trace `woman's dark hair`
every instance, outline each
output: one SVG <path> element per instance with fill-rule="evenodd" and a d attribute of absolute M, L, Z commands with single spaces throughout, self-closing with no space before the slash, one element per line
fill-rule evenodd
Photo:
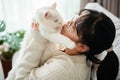
<path fill-rule="evenodd" d="M 87 59 L 87 60 L 91 60 L 94 63 L 100 64 L 99 69 L 98 67 L 98 72 L 97 74 L 98 80 L 115 80 L 116 77 L 118 73 L 118 68 L 119 64 L 118 59 L 116 55 L 113 50 L 108 52 L 107 55 L 103 61 L 101 61 L 97 58 L 94 56 L 103 52 L 103 51 L 108 49 L 112 47 L 112 44 L 114 40 L 115 36 L 115 31 L 116 33 L 115 27 L 111 19 L 103 13 L 101 12 L 96 11 L 87 9 L 83 9 L 85 10 L 81 10 L 79 14 L 80 16 L 76 21 L 75 23 L 78 36 L 80 36 L 81 37 L 79 41 L 80 42 L 87 45 L 88 47 L 89 45 L 90 50 L 86 53 Z M 109 69 L 107 66 L 107 65 L 110 67 Z M 105 72 L 106 70 L 106 74 Z M 110 74 L 107 74 L 108 73 Z M 109 77 L 110 76 L 112 77 Z"/>

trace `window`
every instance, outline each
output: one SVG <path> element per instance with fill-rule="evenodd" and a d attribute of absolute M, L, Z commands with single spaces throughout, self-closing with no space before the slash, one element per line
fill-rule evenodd
<path fill-rule="evenodd" d="M 6 28 L 7 26 L 6 31 L 8 32 L 15 31 L 21 29 L 27 29 L 31 26 L 30 24 L 31 20 L 34 10 L 40 7 L 48 5 L 46 6 L 50 6 L 52 3 L 56 2 L 57 4 L 57 8 L 60 13 L 62 16 L 64 20 L 65 21 L 70 20 L 74 14 L 75 12 L 79 12 L 80 6 L 80 0 L 0 0 L 0 12 L 1 12 L 0 16 L 0 20 L 4 20 L 6 23 Z"/>

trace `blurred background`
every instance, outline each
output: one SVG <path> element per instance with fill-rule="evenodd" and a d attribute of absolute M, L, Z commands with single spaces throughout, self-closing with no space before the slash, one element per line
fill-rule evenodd
<path fill-rule="evenodd" d="M 21 29 L 26 29 L 30 27 L 30 25 L 31 19 L 33 14 L 36 9 L 44 6 L 49 6 L 53 3 L 56 2 L 57 4 L 57 8 L 60 13 L 65 21 L 69 20 L 70 19 L 71 19 L 75 12 L 79 12 L 80 8 L 80 0 L 0 0 L 0 20 L 4 20 L 5 21 L 7 28 L 6 26 L 6 30 L 7 32 L 11 32 Z"/>
<path fill-rule="evenodd" d="M 4 20 L 6 24 L 7 28 L 6 26 L 6 31 L 8 32 L 15 31 L 21 29 L 26 29 L 30 27 L 30 22 L 33 14 L 36 9 L 41 7 L 44 6 L 49 6 L 53 3 L 56 2 L 57 4 L 57 8 L 60 13 L 62 16 L 65 22 L 66 21 L 67 21 L 71 19 L 73 15 L 77 12 L 79 12 L 80 9 L 84 8 L 87 3 L 91 2 L 95 2 L 99 3 L 105 8 L 114 14 L 118 17 L 120 17 L 120 0 L 0 0 L 0 20 Z"/>

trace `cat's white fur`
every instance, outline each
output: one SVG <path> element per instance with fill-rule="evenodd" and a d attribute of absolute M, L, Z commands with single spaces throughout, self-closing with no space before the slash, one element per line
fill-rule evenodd
<path fill-rule="evenodd" d="M 30 41 L 32 40 L 30 39 L 35 39 L 35 41 L 41 46 L 39 46 L 41 50 L 40 53 L 41 51 L 42 56 L 39 62 L 39 66 L 42 64 L 48 59 L 53 56 L 54 56 L 55 53 L 58 54 L 55 52 L 54 52 L 57 48 L 58 47 L 54 44 L 57 44 L 68 47 L 69 48 L 74 48 L 76 46 L 74 42 L 72 40 L 65 36 L 61 34 L 60 34 L 62 23 L 63 25 L 63 21 L 62 18 L 56 9 L 56 4 L 54 4 L 50 7 L 44 7 L 40 9 L 37 10 L 35 16 L 35 18 L 34 18 L 36 22 L 38 22 L 40 26 L 39 27 L 39 31 L 37 31 L 33 30 L 33 29 L 26 34 L 24 39 L 22 43 L 22 47 L 20 51 L 20 55 L 16 62 L 18 62 L 22 61 L 22 59 L 26 54 L 24 49 L 28 46 Z M 12 70 L 11 69 L 9 76 L 11 73 L 14 77 L 15 75 L 15 71 L 17 71 L 17 66 L 21 65 L 19 63 L 15 63 Z M 15 79 L 13 78 L 12 78 L 13 80 Z M 8 78 L 7 80 L 9 80 Z"/>
<path fill-rule="evenodd" d="M 37 10 L 36 11 L 34 21 L 37 23 L 39 23 L 39 33 L 38 31 L 34 31 L 34 29 L 31 33 L 30 30 L 25 37 L 25 38 L 22 44 L 23 44 L 22 47 L 26 47 L 31 39 L 32 38 L 34 38 L 40 40 L 39 43 L 43 49 L 44 46 L 44 50 L 46 50 L 44 54 L 42 55 L 47 57 L 41 57 L 45 59 L 41 60 L 44 62 L 45 60 L 49 58 L 51 54 L 49 53 L 53 53 L 56 49 L 58 49 L 58 45 L 62 46 L 72 49 L 73 48 L 76 46 L 74 42 L 72 40 L 65 36 L 61 34 L 60 34 L 62 27 L 63 21 L 61 16 L 57 10 L 56 9 L 56 5 L 55 3 L 50 7 L 44 7 Z M 57 45 L 55 44 L 59 44 Z"/>
<path fill-rule="evenodd" d="M 37 10 L 36 11 L 34 21 L 40 24 L 39 29 L 39 34 L 41 34 L 36 36 L 36 33 L 34 36 L 34 32 L 32 33 L 29 31 L 25 37 L 26 39 L 25 38 L 22 44 L 23 45 L 22 47 L 24 46 L 25 47 L 28 43 L 31 38 L 31 36 L 35 37 L 33 36 L 44 38 L 44 41 L 49 41 L 55 44 L 63 45 L 64 46 L 71 49 L 75 47 L 75 44 L 72 40 L 65 36 L 61 34 L 60 34 L 63 22 L 62 18 L 58 11 L 56 9 L 56 4 L 54 4 L 50 7 L 44 7 Z M 42 41 L 41 42 L 42 44 Z"/>
<path fill-rule="evenodd" d="M 46 39 L 47 40 L 54 43 L 61 44 L 69 48 L 74 48 L 75 47 L 75 43 L 67 37 L 60 34 L 62 23 L 63 25 L 63 21 L 60 15 L 56 9 L 54 4 L 52 7 L 49 7 L 43 8 L 39 10 L 37 10 L 36 15 L 37 22 L 40 24 L 39 31 L 40 31 L 40 35 Z"/>

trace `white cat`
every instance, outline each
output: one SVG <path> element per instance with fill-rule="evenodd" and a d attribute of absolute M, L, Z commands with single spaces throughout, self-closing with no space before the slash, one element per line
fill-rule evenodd
<path fill-rule="evenodd" d="M 18 67 L 19 69 L 21 65 L 25 65 L 23 64 L 20 64 L 23 62 L 26 62 L 23 60 L 26 60 L 24 56 L 27 56 L 25 55 L 30 54 L 29 55 L 29 57 L 32 57 L 33 54 L 26 53 L 27 52 L 23 49 L 26 48 L 28 46 L 31 39 L 35 39 L 36 42 L 40 42 L 38 43 L 40 46 L 39 45 L 40 49 L 41 50 L 39 54 L 43 54 L 42 55 L 39 60 L 41 61 L 35 62 L 33 61 L 35 65 L 38 65 L 33 67 L 37 67 L 39 64 L 39 66 L 45 62 L 46 60 L 52 56 L 54 55 L 51 53 L 55 53 L 54 51 L 57 49 L 55 44 L 59 44 L 60 45 L 65 46 L 71 49 L 75 47 L 76 46 L 74 42 L 72 40 L 65 36 L 61 34 L 60 33 L 61 27 L 63 23 L 63 21 L 60 15 L 56 9 L 56 4 L 54 4 L 50 7 L 44 7 L 40 9 L 37 10 L 35 16 L 35 20 L 40 24 L 39 29 L 39 31 L 31 30 L 33 31 L 28 32 L 28 34 L 26 34 L 25 38 L 22 44 L 23 44 L 22 48 L 20 52 L 20 57 L 16 60 L 20 62 L 21 62 L 21 63 L 15 63 L 15 65 L 14 65 L 12 70 L 10 72 L 7 79 L 5 80 L 20 80 L 23 78 L 16 79 L 15 76 L 16 75 L 20 75 L 21 73 L 24 77 L 24 74 L 26 70 L 26 66 L 30 68 L 31 67 L 32 69 L 33 65 L 32 66 L 28 65 L 25 64 L 26 65 L 24 69 L 17 73 Z M 32 64 L 31 60 L 30 62 L 29 60 L 27 64 Z"/>
<path fill-rule="evenodd" d="M 38 37 L 42 40 L 40 41 L 41 43 L 45 42 L 47 43 L 48 41 L 52 43 L 62 45 L 66 47 L 71 49 L 75 47 L 75 43 L 67 37 L 61 34 L 60 34 L 63 22 L 62 18 L 59 13 L 56 9 L 56 5 L 55 3 L 50 7 L 44 7 L 37 10 L 36 11 L 34 21 L 40 24 L 39 29 L 39 35 L 37 31 L 33 31 L 31 34 L 30 30 L 27 35 L 24 37 L 27 39 L 24 39 L 23 43 L 22 43 L 24 47 L 28 45 L 28 41 L 29 42 L 31 38 L 30 38 L 31 36 L 36 37 Z"/>
<path fill-rule="evenodd" d="M 47 52 L 42 55 L 46 57 L 41 57 L 45 59 L 42 59 L 43 62 L 42 63 L 47 59 L 48 59 L 48 56 L 49 58 L 51 54 L 49 53 L 51 53 L 57 49 L 59 48 L 57 48 L 58 46 L 56 44 L 63 46 L 64 46 L 71 49 L 75 47 L 76 46 L 74 42 L 72 40 L 65 36 L 61 34 L 60 34 L 63 22 L 62 18 L 58 11 L 56 9 L 56 3 L 55 3 L 50 7 L 44 7 L 36 10 L 35 16 L 34 21 L 35 19 L 35 22 L 39 23 L 40 27 L 39 25 L 39 32 L 37 31 L 32 30 L 32 32 L 27 32 L 29 33 L 25 36 L 26 40 L 25 38 L 22 44 L 24 45 L 21 47 L 26 47 L 31 38 L 32 37 L 36 39 L 37 40 L 35 41 L 40 40 L 39 42 L 41 43 L 39 43 L 43 49 L 44 46 L 43 52 L 44 50 L 48 50 L 44 52 Z M 37 39 L 38 38 L 40 39 Z"/>
<path fill-rule="evenodd" d="M 60 15 L 56 9 L 55 6 L 56 8 L 55 3 L 53 6 L 48 8 L 49 7 L 45 7 L 41 9 L 37 10 L 36 15 L 37 22 L 40 24 L 39 31 L 40 31 L 40 35 L 47 40 L 54 43 L 61 44 L 69 48 L 74 48 L 75 47 L 75 43 L 67 37 L 60 34 L 62 23 L 63 25 L 63 21 Z"/>

